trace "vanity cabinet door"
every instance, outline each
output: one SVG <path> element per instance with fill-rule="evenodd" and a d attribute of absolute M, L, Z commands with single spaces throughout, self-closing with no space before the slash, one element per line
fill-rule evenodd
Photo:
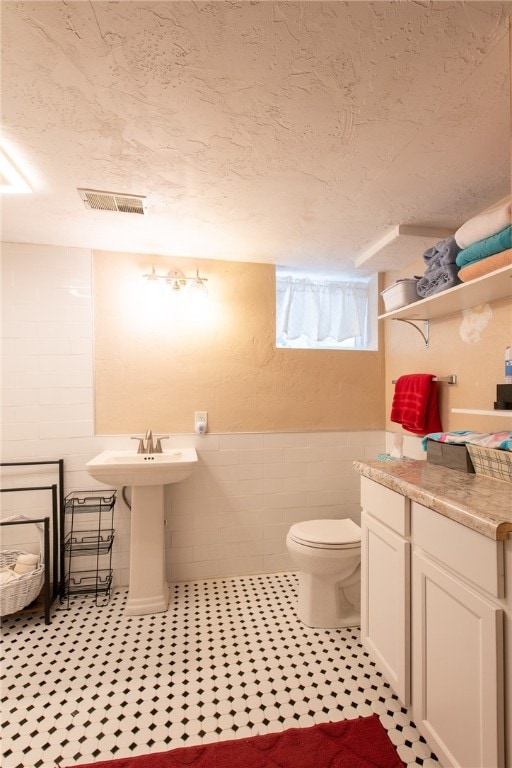
<path fill-rule="evenodd" d="M 431 560 L 420 550 L 413 551 L 412 584 L 412 683 L 414 720 L 443 765 L 459 768 L 502 768 L 504 764 L 503 749 L 503 625 L 503 612 L 499 607 L 451 575 Z"/>
<path fill-rule="evenodd" d="M 410 543 L 375 519 L 363 509 L 361 521 L 362 537 L 361 566 L 361 637 L 363 643 L 405 706 L 410 703 Z"/>

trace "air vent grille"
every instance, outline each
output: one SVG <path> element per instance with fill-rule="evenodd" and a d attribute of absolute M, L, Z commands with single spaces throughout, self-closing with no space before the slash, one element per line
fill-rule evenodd
<path fill-rule="evenodd" d="M 114 193 L 96 190 L 84 189 L 77 189 L 87 209 L 131 213 L 144 215 L 146 212 L 146 197 L 119 193 Z"/>

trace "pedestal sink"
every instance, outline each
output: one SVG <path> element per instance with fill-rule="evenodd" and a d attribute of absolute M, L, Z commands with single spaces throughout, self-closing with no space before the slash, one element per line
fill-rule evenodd
<path fill-rule="evenodd" d="M 120 451 L 105 450 L 85 465 L 88 473 L 98 481 L 115 487 L 132 486 L 131 511 L 130 572 L 129 591 L 126 613 L 131 616 L 166 611 L 169 599 L 169 589 L 166 581 L 164 519 L 164 485 L 182 481 L 190 475 L 198 461 L 195 449 L 189 448 L 152 454 L 139 454 L 132 450 Z"/>

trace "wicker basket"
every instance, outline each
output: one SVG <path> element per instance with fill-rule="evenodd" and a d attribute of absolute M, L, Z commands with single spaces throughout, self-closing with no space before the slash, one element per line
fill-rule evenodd
<path fill-rule="evenodd" d="M 471 458 L 476 474 L 483 475 L 492 478 L 512 483 L 512 452 L 501 449 L 490 448 L 468 443 L 467 448 Z"/>
<path fill-rule="evenodd" d="M 38 595 L 43 585 L 45 568 L 42 555 L 44 547 L 40 546 L 39 563 L 33 571 L 19 576 L 16 579 L 0 585 L 0 616 L 5 616 L 19 611 L 30 604 Z M 20 554 L 33 554 L 22 550 L 5 550 L 0 552 L 0 568 L 8 567 L 14 564 Z M 21 516 L 17 516 L 4 519 L 24 521 L 30 519 Z M 34 523 L 41 533 L 42 526 Z"/>

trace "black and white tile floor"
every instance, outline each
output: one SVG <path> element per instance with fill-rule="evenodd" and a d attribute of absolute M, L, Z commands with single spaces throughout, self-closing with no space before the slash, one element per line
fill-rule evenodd
<path fill-rule="evenodd" d="M 358 629 L 324 630 L 306 628 L 295 616 L 296 577 L 290 573 L 173 584 L 170 607 L 166 613 L 137 617 L 124 616 L 125 592 L 116 592 L 107 606 L 98 608 L 90 598 L 77 599 L 54 612 L 51 625 L 45 626 L 42 617 L 15 617 L 3 621 L 1 687 L 3 768 L 52 768 L 168 750 L 180 746 L 242 737 L 377 713 L 406 765 L 439 766 L 395 695 L 361 646 Z"/>

